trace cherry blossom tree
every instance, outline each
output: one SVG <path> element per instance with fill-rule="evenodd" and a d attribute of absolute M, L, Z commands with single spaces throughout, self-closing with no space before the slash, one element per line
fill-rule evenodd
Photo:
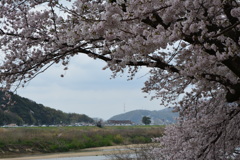
<path fill-rule="evenodd" d="M 85 54 L 92 58 L 106 61 L 106 68 L 112 69 L 113 75 L 123 72 L 128 72 L 131 78 L 143 67 L 148 67 L 150 78 L 145 83 L 144 92 L 155 92 L 154 98 L 158 98 L 163 105 L 172 107 L 181 114 L 178 124 L 167 126 L 165 137 L 154 139 L 162 144 L 162 148 L 153 150 L 154 154 L 163 156 L 167 159 L 189 160 L 196 159 L 240 159 L 240 103 L 239 99 L 240 93 L 240 2 L 236 0 L 102 0 L 75 0 L 70 7 L 59 0 L 0 0 L 0 48 L 1 52 L 0 81 L 3 89 L 8 90 L 14 87 L 19 88 L 55 63 L 62 63 L 66 70 L 71 57 L 80 54 Z"/>

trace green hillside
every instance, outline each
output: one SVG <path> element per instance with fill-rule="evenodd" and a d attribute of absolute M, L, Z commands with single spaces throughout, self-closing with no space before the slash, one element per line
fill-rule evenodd
<path fill-rule="evenodd" d="M 172 109 L 168 108 L 165 109 L 157 111 L 141 110 L 136 110 L 121 114 L 113 116 L 108 120 L 129 120 L 137 124 L 141 124 L 142 122 L 142 118 L 143 116 L 147 116 L 150 117 L 153 124 L 166 124 L 175 123 L 176 121 L 177 116 L 178 118 L 178 113 L 176 113 L 172 112 Z"/>
<path fill-rule="evenodd" d="M 88 122 L 90 123 L 94 121 L 93 119 L 83 114 L 69 113 L 65 113 L 59 110 L 57 110 L 47 107 L 44 106 L 26 98 L 24 98 L 14 94 L 12 94 L 12 100 L 16 102 L 17 103 L 11 106 L 1 107 L 0 108 L 0 125 L 4 125 L 14 123 L 18 125 L 24 125 L 22 124 L 33 125 L 48 125 L 65 124 L 69 124 L 81 122 Z M 0 92 L 0 104 L 6 104 L 8 103 L 1 98 L 4 96 L 4 92 Z"/>

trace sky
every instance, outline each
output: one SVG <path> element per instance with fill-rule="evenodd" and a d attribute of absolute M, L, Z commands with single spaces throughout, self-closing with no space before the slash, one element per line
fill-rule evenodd
<path fill-rule="evenodd" d="M 62 66 L 59 64 L 54 65 L 45 72 L 39 75 L 26 86 L 17 90 L 17 94 L 21 96 L 32 100 L 45 106 L 49 107 L 69 113 L 74 113 L 85 114 L 93 118 L 101 118 L 106 120 L 115 115 L 138 109 L 155 110 L 159 110 L 165 108 L 159 105 L 160 101 L 158 100 L 150 100 L 151 95 L 142 92 L 141 89 L 144 85 L 144 82 L 147 78 L 146 74 L 148 73 L 148 69 L 142 68 L 133 80 L 127 80 L 127 73 L 123 74 L 123 77 L 119 76 L 114 79 L 110 79 L 112 74 L 110 70 L 101 70 L 106 65 L 104 61 L 91 59 L 85 55 L 78 55 L 72 59 L 68 67 L 70 70 L 64 71 Z M 62 79 L 61 74 L 65 74 Z"/>

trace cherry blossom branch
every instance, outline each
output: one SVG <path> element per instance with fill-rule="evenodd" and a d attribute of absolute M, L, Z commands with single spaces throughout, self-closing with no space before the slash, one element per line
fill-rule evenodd
<path fill-rule="evenodd" d="M 215 38 L 231 30 L 240 24 L 240 21 L 239 21 L 234 24 L 227 27 L 219 33 L 211 37 L 211 38 Z"/>

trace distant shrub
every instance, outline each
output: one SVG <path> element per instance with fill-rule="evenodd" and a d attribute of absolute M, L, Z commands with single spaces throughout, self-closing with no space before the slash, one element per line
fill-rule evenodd
<path fill-rule="evenodd" d="M 113 142 L 116 144 L 121 144 L 124 140 L 124 138 L 119 134 L 115 135 L 113 138 Z"/>
<path fill-rule="evenodd" d="M 150 143 L 151 142 L 151 138 L 142 136 L 134 136 L 131 141 L 133 144 L 139 144 L 146 143 Z"/>

